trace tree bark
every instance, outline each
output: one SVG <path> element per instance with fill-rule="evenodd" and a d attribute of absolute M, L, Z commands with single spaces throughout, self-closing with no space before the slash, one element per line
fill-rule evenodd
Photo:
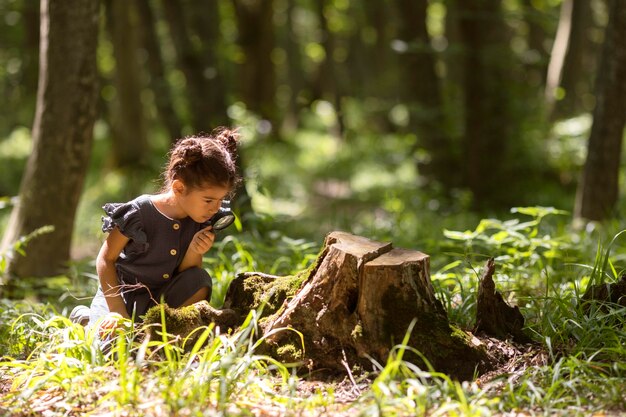
<path fill-rule="evenodd" d="M 603 220 L 611 216 L 618 199 L 619 189 L 619 170 L 626 114 L 626 43 L 626 9 L 619 0 L 611 0 L 609 12 L 609 23 L 606 30 L 605 41 L 596 84 L 596 105 L 593 115 L 593 122 L 587 149 L 587 156 L 582 176 L 578 189 L 575 210 L 575 217 L 591 220 Z"/>
<path fill-rule="evenodd" d="M 594 76 L 598 59 L 595 51 L 599 49 L 591 39 L 590 33 L 593 27 L 593 12 L 590 1 L 583 0 L 574 0 L 572 14 L 569 41 L 562 72 L 561 86 L 565 91 L 565 96 L 556 104 L 555 115 L 560 118 L 571 117 L 590 110 L 585 105 L 584 97 L 592 93 Z"/>
<path fill-rule="evenodd" d="M 106 0 L 107 26 L 112 42 L 115 61 L 114 81 L 116 93 L 115 106 L 111 112 L 112 117 L 113 163 L 115 167 L 133 169 L 146 163 L 148 145 L 141 96 L 141 86 L 139 64 L 137 57 L 138 47 L 137 26 L 134 22 L 132 4 L 125 0 Z"/>
<path fill-rule="evenodd" d="M 546 29 L 546 25 L 543 23 L 545 14 L 536 8 L 534 0 L 524 0 L 523 5 L 525 17 L 525 21 L 528 28 L 527 41 L 530 52 L 536 55 L 536 59 L 529 64 L 528 69 L 533 72 L 534 76 L 539 78 L 541 86 L 545 89 L 545 85 L 548 63 L 550 58 L 549 53 L 546 49 L 546 44 L 548 40 L 548 35 Z"/>
<path fill-rule="evenodd" d="M 452 159 L 450 141 L 444 131 L 443 105 L 439 79 L 435 71 L 435 52 L 431 46 L 431 40 L 426 25 L 428 1 L 424 0 L 396 0 L 398 10 L 401 22 L 398 35 L 400 40 L 405 42 L 407 50 L 401 54 L 400 59 L 401 66 L 405 70 L 402 78 L 398 85 L 400 97 L 404 97 L 410 108 L 410 128 L 415 132 L 418 139 L 415 148 L 425 148 L 431 158 L 428 163 L 417 162 L 420 175 L 426 179 L 438 181 L 445 185 L 450 186 L 456 182 L 453 177 L 456 172 L 449 167 L 459 164 Z"/>
<path fill-rule="evenodd" d="M 342 232 L 333 232 L 328 235 L 318 258 L 308 269 L 291 276 L 277 276 L 254 272 L 240 273 L 230 284 L 221 310 L 210 309 L 205 302 L 179 309 L 164 309 L 167 331 L 180 341 L 195 333 L 196 328 L 213 324 L 220 327 L 220 332 L 226 332 L 241 325 L 251 311 L 256 311 L 261 340 L 260 351 L 284 362 L 295 362 L 311 371 L 323 371 L 323 375 L 351 372 L 367 372 L 387 362 L 390 357 L 400 357 L 425 369 L 440 371 L 458 379 L 467 380 L 490 371 L 510 359 L 510 354 L 491 350 L 492 346 L 505 346 L 509 342 L 493 343 L 492 335 L 506 340 L 511 336 L 520 343 L 529 342 L 522 330 L 524 319 L 517 308 L 508 306 L 496 291 L 492 278 L 494 270 L 493 259 L 488 263 L 481 282 L 476 330 L 487 334 L 486 343 L 449 323 L 445 310 L 435 296 L 429 273 L 429 256 L 417 251 L 393 248 L 391 243 L 383 243 Z M 161 307 L 156 306 L 147 313 L 144 323 L 153 331 L 161 325 Z"/>
<path fill-rule="evenodd" d="M 198 50 L 204 68 L 203 71 L 208 95 L 206 99 L 213 110 L 208 117 L 213 127 L 228 125 L 229 119 L 227 115 L 226 82 L 223 61 L 217 54 L 220 36 L 220 15 L 217 1 L 200 2 L 192 0 L 187 3 L 191 18 L 191 25 L 200 40 Z"/>
<path fill-rule="evenodd" d="M 460 379 L 470 379 L 475 371 L 485 370 L 487 355 L 476 338 L 450 325 L 443 307 L 435 297 L 429 274 L 429 257 L 421 252 L 392 248 L 391 243 L 382 243 L 341 232 L 332 232 L 327 238 L 323 249 L 314 266 L 304 275 L 293 277 L 300 280 L 301 284 L 292 298 L 287 298 L 280 308 L 264 319 L 261 325 L 269 348 L 273 355 L 283 360 L 302 360 L 309 368 L 339 371 L 357 365 L 365 369 L 373 368 L 372 360 L 385 363 L 393 347 L 407 340 L 410 347 L 418 350 L 434 368 Z M 405 358 L 426 367 L 422 358 L 407 349 Z M 293 330 L 303 334 L 304 346 L 297 335 Z M 237 301 L 228 301 L 227 306 L 236 305 Z M 269 296 L 256 296 L 262 299 Z"/>
<path fill-rule="evenodd" d="M 212 126 L 211 116 L 215 110 L 212 106 L 209 99 L 210 95 L 204 73 L 204 66 L 202 60 L 193 46 L 184 13 L 184 9 L 180 0 L 163 0 L 164 13 L 175 49 L 179 67 L 185 76 L 187 84 L 186 89 L 189 102 L 192 125 L 195 133 L 205 132 L 209 134 L 216 126 Z"/>
<path fill-rule="evenodd" d="M 276 82 L 274 65 L 271 58 L 273 49 L 275 45 L 273 18 L 273 0 L 233 0 L 237 21 L 239 35 L 238 42 L 245 54 L 245 62 L 241 67 L 241 79 L 242 95 L 252 111 L 271 122 L 275 126 L 277 119 L 275 104 Z"/>
<path fill-rule="evenodd" d="M 89 161 L 98 92 L 97 84 L 96 52 L 98 29 L 99 1 L 72 1 L 42 0 L 41 8 L 40 72 L 37 99 L 37 107 L 33 129 L 33 150 L 28 160 L 25 173 L 20 186 L 19 203 L 14 207 L 1 247 L 8 250 L 18 238 L 47 225 L 54 225 L 54 231 L 36 238 L 26 247 L 27 257 L 16 255 L 8 261 L 7 274 L 22 276 L 51 276 L 63 271 L 67 267 L 75 214 Z"/>
<path fill-rule="evenodd" d="M 398 63 L 393 59 L 389 45 L 392 40 L 392 27 L 389 23 L 395 21 L 393 14 L 387 6 L 382 2 L 375 0 L 366 0 L 364 3 L 365 23 L 369 28 L 373 30 L 376 36 L 375 43 L 367 48 L 366 62 L 362 64 L 366 67 L 362 97 L 377 97 L 386 98 L 390 96 L 395 96 L 395 92 L 391 92 L 389 88 L 390 71 L 390 66 Z M 356 36 L 361 36 L 358 31 Z"/>
<path fill-rule="evenodd" d="M 282 124 L 283 130 L 293 131 L 297 130 L 300 121 L 299 116 L 300 111 L 304 104 L 304 99 L 309 92 L 307 90 L 304 75 L 303 60 L 300 48 L 294 15 L 296 8 L 296 0 L 287 0 L 286 21 L 285 35 L 282 42 L 287 55 L 287 78 L 290 91 L 290 95 L 285 117 Z"/>
<path fill-rule="evenodd" d="M 574 0 L 564 0 L 561 5 L 559 20 L 555 37 L 553 43 L 547 72 L 545 94 L 548 113 L 552 113 L 557 96 L 557 89 L 561 83 L 562 71 L 572 32 L 572 20 Z"/>
<path fill-rule="evenodd" d="M 337 124 L 332 128 L 334 136 L 342 137 L 345 131 L 345 125 L 343 119 L 341 98 L 342 94 L 340 83 L 337 82 L 337 75 L 335 60 L 335 35 L 329 27 L 327 16 L 328 0 L 321 0 L 316 3 L 316 8 L 320 31 L 322 34 L 321 44 L 324 50 L 324 59 L 319 65 L 316 76 L 315 85 L 314 98 L 318 99 L 327 100 L 332 103 L 335 111 Z"/>
<path fill-rule="evenodd" d="M 150 85 L 155 97 L 155 104 L 159 117 L 167 131 L 172 142 L 182 137 L 182 130 L 180 121 L 173 105 L 173 96 L 166 78 L 166 72 L 159 43 L 158 35 L 156 30 L 154 14 L 151 6 L 149 0 L 139 0 L 135 2 L 140 22 L 140 31 L 142 43 L 147 53 L 147 65 L 150 75 Z"/>
<path fill-rule="evenodd" d="M 475 333 L 481 332 L 499 339 L 504 340 L 510 337 L 521 343 L 527 343 L 531 340 L 523 333 L 524 322 L 524 318 L 517 306 L 509 306 L 503 298 L 501 294 L 495 290 L 495 284 L 493 280 L 493 275 L 495 271 L 495 266 L 494 259 L 492 258 L 487 262 L 479 283 L 477 302 L 476 324 L 474 330 Z"/>
<path fill-rule="evenodd" d="M 480 0 L 466 0 L 459 3 L 459 11 L 460 27 L 464 44 L 465 133 L 464 137 L 465 173 L 465 185 L 473 192 L 475 208 L 487 206 L 511 204 L 506 200 L 507 195 L 502 191 L 511 188 L 511 178 L 505 175 L 505 165 L 509 145 L 516 123 L 511 114 L 511 104 L 514 100 L 510 96 L 508 83 L 512 76 L 513 65 L 508 44 L 509 35 L 503 22 L 499 2 Z"/>

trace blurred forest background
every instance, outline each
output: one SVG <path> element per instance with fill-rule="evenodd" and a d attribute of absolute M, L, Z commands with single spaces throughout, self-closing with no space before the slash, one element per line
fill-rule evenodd
<path fill-rule="evenodd" d="M 620 198 L 621 146 L 626 116 L 626 17 L 620 0 L 161 0 L 47 1 L 42 9 L 36 0 L 0 0 L 0 173 L 0 231 L 4 235 L 2 269 L 24 276 L 55 276 L 71 257 L 74 263 L 93 259 L 101 243 L 100 207 L 108 201 L 125 201 L 142 192 L 155 192 L 167 149 L 175 139 L 224 125 L 240 127 L 242 135 L 240 165 L 246 181 L 234 204 L 241 220 L 237 231 L 266 241 L 290 239 L 320 242 L 326 233 L 339 229 L 436 254 L 444 228 L 471 228 L 483 216 L 505 216 L 516 206 L 551 206 L 568 211 L 573 218 L 614 222 L 619 228 L 626 206 Z M 17 256 L 16 245 L 29 256 Z"/>

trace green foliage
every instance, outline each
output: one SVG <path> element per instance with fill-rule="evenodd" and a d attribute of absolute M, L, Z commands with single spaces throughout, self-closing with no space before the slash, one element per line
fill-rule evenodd
<path fill-rule="evenodd" d="M 24 256 L 26 247 L 28 246 L 29 242 L 44 234 L 54 232 L 54 226 L 47 225 L 36 229 L 27 235 L 21 237 L 14 243 L 3 253 L 0 252 L 0 278 L 2 278 L 6 272 L 8 262 L 16 253 Z M 0 283 L 2 283 L 1 279 Z"/>
<path fill-rule="evenodd" d="M 470 327 L 469 318 L 473 317 L 476 294 L 474 290 L 477 286 L 481 268 L 488 258 L 494 258 L 496 265 L 496 275 L 494 279 L 499 291 L 521 300 L 534 300 L 539 296 L 547 296 L 552 287 L 568 277 L 563 273 L 566 265 L 579 257 L 580 253 L 573 243 L 574 234 L 564 222 L 550 222 L 552 216 L 566 216 L 566 212 L 548 207 L 519 207 L 511 209 L 511 213 L 526 217 L 503 220 L 490 218 L 481 220 L 474 230 L 458 231 L 444 230 L 443 235 L 450 240 L 443 247 L 450 261 L 433 274 L 432 279 L 453 320 Z"/>
<path fill-rule="evenodd" d="M 472 260 L 476 257 L 488 258 L 493 257 L 496 262 L 503 265 L 503 273 L 510 274 L 517 274 L 522 278 L 528 278 L 530 274 L 537 270 L 551 272 L 553 260 L 563 261 L 571 245 L 567 235 L 560 234 L 554 235 L 549 232 L 559 232 L 554 230 L 542 230 L 542 223 L 544 218 L 550 215 L 566 215 L 565 211 L 552 208 L 536 207 L 518 207 L 512 209 L 511 213 L 517 213 L 532 217 L 527 221 L 521 221 L 517 219 L 502 221 L 495 219 L 485 219 L 480 222 L 474 231 L 460 232 L 445 230 L 443 235 L 449 239 L 463 243 L 464 255 Z"/>
<path fill-rule="evenodd" d="M 126 322 L 102 345 L 94 332 L 75 325 L 58 315 L 59 305 L 74 302 L 68 295 L 90 293 L 96 281 L 92 262 L 101 240 L 99 207 L 107 201 L 126 201 L 139 192 L 152 192 L 169 142 L 156 111 L 154 92 L 145 87 L 142 96 L 150 139 L 150 152 L 142 172 L 111 169 L 109 160 L 113 123 L 107 114 L 117 93 L 113 84 L 115 62 L 111 42 L 103 35 L 97 52 L 102 81 L 103 118 L 97 122 L 91 166 L 76 223 L 74 248 L 85 261 L 74 262 L 70 276 L 50 279 L 44 284 L 20 279 L 18 289 L 37 288 L 39 299 L 53 300 L 53 304 L 0 300 L 0 410 L 17 415 L 42 414 L 36 403 L 60 395 L 63 399 L 45 410 L 48 414 L 175 415 L 233 415 L 351 413 L 358 415 L 489 415 L 507 413 L 514 409 L 540 414 L 584 415 L 600 409 L 624 410 L 624 310 L 620 307 L 596 308 L 585 314 L 577 302 L 587 285 L 615 280 L 625 268 L 620 233 L 608 239 L 625 226 L 619 221 L 578 231 L 572 229 L 565 211 L 544 207 L 518 207 L 510 213 L 471 213 L 473 198 L 462 182 L 444 186 L 421 172 L 433 156 L 413 126 L 433 113 L 405 88 L 401 58 L 426 51 L 436 59 L 437 80 L 442 88 L 443 131 L 451 141 L 445 152 L 464 161 L 465 101 L 456 66 L 464 45 L 446 36 L 446 19 L 454 16 L 451 4 L 438 0 L 428 1 L 427 28 L 432 40 L 428 44 L 400 40 L 398 11 L 389 6 L 384 16 L 373 6 L 338 0 L 319 10 L 316 2 L 275 2 L 276 44 L 271 55 L 276 71 L 276 114 L 271 121 L 254 112 L 245 100 L 238 68 L 251 65 L 241 45 L 236 11 L 230 2 L 220 2 L 219 42 L 215 44 L 231 124 L 241 126 L 244 172 L 255 213 L 241 213 L 247 227 L 225 233 L 203 260 L 214 281 L 212 305 L 221 306 L 230 281 L 240 272 L 256 271 L 280 275 L 291 275 L 309 267 L 328 231 L 344 230 L 431 254 L 432 281 L 453 322 L 470 329 L 476 300 L 475 288 L 482 263 L 489 257 L 496 258 L 496 284 L 510 302 L 521 306 L 528 328 L 547 353 L 547 362 L 503 376 L 491 386 L 459 382 L 404 361 L 405 345 L 394 348 L 387 363 L 378 365 L 374 374 L 350 375 L 351 392 L 359 395 L 349 408 L 336 401 L 339 386 L 328 384 L 303 393 L 297 388 L 302 382 L 289 367 L 258 353 L 256 311 L 235 335 L 217 334 L 214 328 L 200 328 L 186 343 L 193 348 L 185 352 L 164 329 L 158 338 L 150 339 Z M 510 186 L 517 205 L 544 205 L 571 209 L 574 189 L 584 157 L 590 122 L 589 113 L 549 125 L 543 110 L 543 68 L 548 51 L 532 48 L 528 31 L 555 32 L 560 0 L 503 3 L 504 21 L 510 32 L 505 49 L 513 54 L 509 82 L 501 84 L 511 106 L 510 150 L 502 162 L 523 187 Z M 0 0 L 3 17 L 0 21 L 0 91 L 9 111 L 0 115 L 0 195 L 16 195 L 31 144 L 30 126 L 34 113 L 36 48 L 28 44 L 27 25 L 37 2 Z M 175 62 L 176 53 L 163 20 L 156 23 L 164 59 L 165 78 L 185 133 L 191 133 L 185 76 Z M 333 89 L 325 89 L 323 75 L 327 65 L 334 67 Z M 43 229 L 21 239 L 12 251 L 28 251 L 27 242 Z M 300 346 L 283 346 L 285 355 L 299 359 Z M 4 269 L 10 252 L 0 254 L 0 275 Z M 594 0 L 594 16 L 602 18 L 604 9 Z M 463 165 L 450 164 L 450 171 L 465 173 Z M 298 68 L 289 60 L 296 51 Z M 0 199 L 0 210 L 11 200 Z M 335 44 L 331 56 L 324 47 Z M 328 28 L 319 27 L 323 15 Z M 377 17 L 386 17 L 379 27 Z"/>
<path fill-rule="evenodd" d="M 529 410 L 546 415 L 587 415 L 595 410 L 624 409 L 623 387 L 626 382 L 626 368 L 622 364 L 626 326 L 624 306 L 606 306 L 584 313 L 577 302 L 581 286 L 588 285 L 595 266 L 583 264 L 586 257 L 598 265 L 597 270 L 615 277 L 618 267 L 610 249 L 616 250 L 621 232 L 599 247 L 597 260 L 574 247 L 573 231 L 552 221 L 564 217 L 559 210 L 535 207 L 513 209 L 513 214 L 525 217 L 526 221 L 483 219 L 474 230 L 452 233 L 443 265 L 433 277 L 440 298 L 451 292 L 448 308 L 453 321 L 469 315 L 474 298 L 475 272 L 464 263 L 468 260 L 495 256 L 513 285 L 522 276 L 528 280 L 523 291 L 516 287 L 515 298 L 524 302 L 521 307 L 529 328 L 543 347 L 543 356 L 536 356 L 539 366 L 527 366 L 483 384 L 455 381 L 428 368 L 422 370 L 405 359 L 407 350 L 419 357 L 420 353 L 402 343 L 393 349 L 385 364 L 374 364 L 375 372 L 349 374 L 353 402 L 343 405 L 335 400 L 341 386 L 330 383 L 304 396 L 298 387 L 307 383 L 296 376 L 290 367 L 259 353 L 258 314 L 252 310 L 244 325 L 233 334 L 218 334 L 213 326 L 199 328 L 179 344 L 163 323 L 152 338 L 126 322 L 101 342 L 92 329 L 84 329 L 59 316 L 51 305 L 0 302 L 0 338 L 7 342 L 0 345 L 0 372 L 11 388 L 0 396 L 0 406 L 15 413 L 37 412 L 36 399 L 58 392 L 71 407 L 81 403 L 81 412 L 131 414 L 140 409 L 144 415 L 158 409 L 167 414 L 202 414 L 208 411 L 225 415 L 248 415 L 258 410 L 277 409 L 298 413 L 344 412 L 359 415 L 414 415 L 487 416 L 513 410 Z M 217 258 L 205 260 L 216 281 L 235 274 L 235 269 L 292 273 L 307 266 L 318 246 L 275 233 L 269 242 L 231 234 L 216 245 Z M 300 345 L 283 346 L 283 354 L 297 361 L 301 354 Z M 582 271 L 574 282 L 558 275 L 568 276 L 565 259 L 572 268 Z M 285 262 L 275 262 L 276 254 L 283 254 Z M 48 412 L 62 412 L 51 404 Z M 547 284 L 546 269 L 552 273 Z"/>

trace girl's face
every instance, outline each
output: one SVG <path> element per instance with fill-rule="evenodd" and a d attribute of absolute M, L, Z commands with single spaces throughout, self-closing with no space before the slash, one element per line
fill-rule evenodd
<path fill-rule="evenodd" d="M 181 184 L 174 184 L 174 189 L 178 204 L 184 213 L 197 223 L 203 223 L 209 220 L 213 215 L 219 211 L 222 201 L 228 194 L 230 189 L 222 186 L 208 185 L 201 188 L 189 188 Z"/>

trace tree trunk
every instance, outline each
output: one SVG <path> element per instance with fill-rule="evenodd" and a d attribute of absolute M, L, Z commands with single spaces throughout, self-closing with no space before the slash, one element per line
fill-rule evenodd
<path fill-rule="evenodd" d="M 245 54 L 245 61 L 241 68 L 242 95 L 246 104 L 250 106 L 250 109 L 271 122 L 275 126 L 277 119 L 275 104 L 275 93 L 276 85 L 274 65 L 271 58 L 273 49 L 275 45 L 273 18 L 273 0 L 233 0 L 236 14 L 239 35 L 238 42 Z"/>
<path fill-rule="evenodd" d="M 203 70 L 208 95 L 206 99 L 213 110 L 210 115 L 207 115 L 213 127 L 228 125 L 229 121 L 227 114 L 227 102 L 225 94 L 225 88 L 226 84 L 224 66 L 220 58 L 217 53 L 220 36 L 220 15 L 217 1 L 200 2 L 192 0 L 187 3 L 190 13 L 191 19 L 191 27 L 194 28 L 199 40 L 199 55 L 201 58 L 204 69 Z"/>
<path fill-rule="evenodd" d="M 514 100 L 510 96 L 508 83 L 512 76 L 511 72 L 514 67 L 511 62 L 508 32 L 503 22 L 499 2 L 479 0 L 466 0 L 459 3 L 460 27 L 464 43 L 465 109 L 465 142 L 464 151 L 466 167 L 466 184 L 473 193 L 476 208 L 496 204 L 508 206 L 509 202 L 501 200 L 507 196 L 503 191 L 511 187 L 510 179 L 505 174 L 505 164 L 509 141 L 515 128 L 515 121 L 511 115 L 511 104 Z"/>
<path fill-rule="evenodd" d="M 389 46 L 392 40 L 392 28 L 389 23 L 395 21 L 393 14 L 385 4 L 377 0 L 366 0 L 363 5 L 366 16 L 366 24 L 370 29 L 374 31 L 376 37 L 373 45 L 368 47 L 365 65 L 368 66 L 364 83 L 363 97 L 376 97 L 385 98 L 395 96 L 395 91 L 391 92 L 389 88 L 390 72 L 390 66 L 397 64 L 392 55 Z M 360 36 L 359 31 L 356 36 Z"/>
<path fill-rule="evenodd" d="M 324 50 L 324 59 L 319 65 L 316 77 L 315 85 L 317 90 L 314 94 L 314 98 L 325 99 L 333 104 L 336 115 L 337 124 L 333 128 L 333 134 L 338 137 L 342 137 L 345 130 L 341 105 L 341 90 L 340 83 L 337 82 L 337 74 L 334 55 L 335 53 L 335 38 L 334 34 L 329 27 L 326 12 L 328 0 L 321 0 L 316 3 L 317 15 L 322 39 L 321 43 Z"/>
<path fill-rule="evenodd" d="M 210 116 L 214 111 L 208 98 L 210 96 L 204 72 L 204 64 L 192 44 L 184 14 L 184 10 L 180 0 L 163 0 L 165 18 L 167 22 L 175 49 L 179 67 L 185 76 L 187 84 L 186 89 L 189 100 L 190 111 L 194 133 L 204 132 L 209 134 L 216 126 L 212 125 Z"/>
<path fill-rule="evenodd" d="M 544 91 L 549 58 L 549 54 L 545 47 L 548 40 L 548 36 L 544 22 L 545 18 L 545 12 L 537 9 L 535 0 L 523 0 L 524 19 L 528 28 L 527 39 L 529 53 L 536 57 L 527 64 L 527 71 L 531 71 L 532 77 L 528 77 L 534 82 L 538 78 L 537 84 L 543 86 Z"/>
<path fill-rule="evenodd" d="M 450 173 L 450 178 L 453 182 L 452 186 L 456 188 L 467 185 L 465 178 L 465 170 L 462 138 L 464 134 L 466 114 L 464 85 L 465 81 L 465 74 L 463 36 L 461 32 L 461 16 L 458 4 L 461 0 L 445 0 L 446 9 L 445 24 L 445 37 L 448 43 L 445 52 L 440 55 L 445 68 L 445 75 L 442 85 L 442 101 L 446 109 L 446 124 L 452 128 L 448 130 L 450 142 L 450 157 L 458 163 L 455 175 Z"/>
<path fill-rule="evenodd" d="M 307 94 L 304 75 L 303 60 L 300 48 L 294 15 L 296 8 L 296 0 L 287 0 L 287 13 L 285 33 L 282 40 L 287 56 L 287 79 L 290 90 L 290 95 L 289 100 L 281 130 L 293 131 L 297 130 L 300 121 L 299 116 L 300 111 L 303 106 L 304 99 Z"/>
<path fill-rule="evenodd" d="M 400 96 L 404 97 L 410 108 L 410 128 L 415 131 L 418 139 L 415 148 L 423 147 L 429 154 L 431 158 L 428 163 L 417 162 L 420 175 L 427 179 L 438 181 L 449 186 L 455 182 L 453 177 L 456 171 L 449 168 L 458 164 L 453 161 L 450 142 L 444 131 L 445 122 L 443 116 L 443 108 L 441 92 L 439 85 L 440 81 L 435 72 L 435 53 L 431 46 L 431 42 L 426 25 L 428 0 L 397 0 L 398 9 L 401 23 L 399 31 L 399 39 L 405 43 L 407 50 L 400 55 L 401 65 L 405 71 L 404 75 L 398 84 Z"/>
<path fill-rule="evenodd" d="M 33 129 L 33 150 L 28 160 L 25 173 L 20 186 L 19 202 L 13 210 L 3 241 L 2 248 L 7 249 L 19 238 L 47 225 L 54 226 L 54 232 L 37 237 L 28 244 L 26 257 L 15 255 L 9 262 L 7 268 L 9 274 L 21 276 L 52 276 L 64 270 L 68 262 L 75 214 L 89 161 L 98 92 L 97 84 L 96 52 L 98 29 L 99 1 L 70 0 L 64 1 L 42 0 L 41 5 L 41 24 L 40 69 L 37 106 Z"/>
<path fill-rule="evenodd" d="M 273 355 L 282 360 L 301 360 L 311 369 L 339 371 L 358 365 L 365 369 L 372 369 L 372 359 L 384 364 L 394 346 L 403 343 L 408 332 L 408 345 L 420 351 L 435 369 L 461 379 L 471 379 L 475 371 L 485 371 L 487 355 L 479 340 L 449 324 L 445 310 L 435 297 L 429 274 L 429 256 L 419 252 L 392 248 L 391 243 L 382 243 L 341 232 L 332 232 L 327 238 L 321 254 L 311 269 L 277 285 L 272 285 L 272 276 L 250 276 L 231 284 L 225 302 L 225 307 L 243 306 L 242 313 L 254 305 L 266 301 L 268 316 L 261 322 L 268 346 Z M 421 358 L 407 350 L 405 358 L 425 366 Z M 281 288 L 286 301 L 282 305 L 278 296 Z M 293 330 L 300 332 L 305 340 L 303 347 L 299 337 Z"/>
<path fill-rule="evenodd" d="M 107 15 L 107 27 L 112 41 L 115 64 L 114 80 L 116 92 L 115 106 L 112 111 L 113 162 L 115 167 L 133 169 L 146 163 L 147 151 L 147 137 L 145 127 L 145 121 L 141 99 L 141 87 L 139 65 L 137 58 L 138 46 L 137 32 L 130 1 L 122 0 L 105 0 Z"/>
<path fill-rule="evenodd" d="M 556 115 L 562 118 L 571 117 L 590 110 L 585 105 L 585 97 L 592 93 L 593 87 L 592 82 L 596 69 L 594 64 L 598 61 L 595 51 L 599 48 L 591 41 L 592 37 L 590 33 L 593 28 L 593 12 L 590 1 L 584 0 L 574 0 L 568 48 L 563 66 L 561 85 L 565 92 L 565 96 L 557 104 Z"/>
<path fill-rule="evenodd" d="M 548 113 L 552 113 L 558 94 L 557 90 L 561 82 L 563 67 L 569 43 L 569 39 L 572 32 L 572 13 L 574 5 L 574 0 L 564 0 L 561 5 L 560 14 L 556 33 L 551 50 L 550 59 L 547 71 L 545 97 Z"/>
<path fill-rule="evenodd" d="M 173 96 L 166 79 L 166 73 L 162 56 L 155 24 L 154 14 L 151 6 L 149 0 L 137 0 L 135 4 L 137 8 L 140 25 L 141 40 L 147 54 L 147 65 L 150 75 L 150 85 L 155 97 L 155 103 L 159 118 L 162 122 L 168 133 L 171 141 L 173 142 L 182 137 L 182 130 L 180 122 L 173 105 Z"/>
<path fill-rule="evenodd" d="M 575 213 L 576 217 L 591 220 L 602 220 L 610 217 L 618 199 L 619 189 L 619 170 L 626 114 L 626 43 L 626 9 L 620 0 L 611 0 L 609 8 L 609 23 L 606 30 L 605 42 L 596 83 L 596 106 L 587 150 L 588 154 L 577 194 Z"/>

